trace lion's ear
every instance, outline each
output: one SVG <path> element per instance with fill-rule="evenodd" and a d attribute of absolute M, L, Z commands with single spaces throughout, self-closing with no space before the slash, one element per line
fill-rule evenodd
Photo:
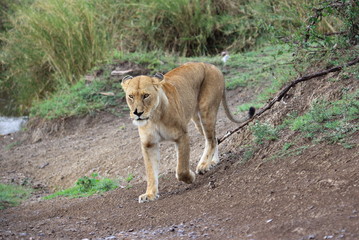
<path fill-rule="evenodd" d="M 127 81 L 133 78 L 132 76 L 128 75 L 126 75 L 122 80 L 121 84 L 123 84 Z"/>
<path fill-rule="evenodd" d="M 161 73 L 157 73 L 153 76 L 161 80 L 165 79 L 164 78 L 163 74 Z"/>

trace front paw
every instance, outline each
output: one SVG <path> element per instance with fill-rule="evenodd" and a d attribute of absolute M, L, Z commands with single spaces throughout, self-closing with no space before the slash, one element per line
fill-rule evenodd
<path fill-rule="evenodd" d="M 139 203 L 142 203 L 156 200 L 157 198 L 158 200 L 159 195 L 157 194 L 153 194 L 145 193 L 147 194 L 143 194 L 139 196 Z"/>
<path fill-rule="evenodd" d="M 203 174 L 207 172 L 211 169 L 216 165 L 217 165 L 217 162 L 213 161 L 209 162 L 210 163 L 205 162 L 199 163 L 196 169 L 196 173 L 199 174 Z"/>

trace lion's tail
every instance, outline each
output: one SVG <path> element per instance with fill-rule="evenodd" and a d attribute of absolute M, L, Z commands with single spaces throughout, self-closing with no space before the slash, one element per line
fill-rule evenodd
<path fill-rule="evenodd" d="M 230 111 L 228 105 L 226 98 L 226 90 L 224 89 L 222 97 L 222 103 L 226 114 L 229 119 L 233 122 L 237 123 L 241 123 L 253 117 L 256 111 L 254 107 L 250 107 L 248 112 L 248 116 L 238 119 L 236 119 Z"/>

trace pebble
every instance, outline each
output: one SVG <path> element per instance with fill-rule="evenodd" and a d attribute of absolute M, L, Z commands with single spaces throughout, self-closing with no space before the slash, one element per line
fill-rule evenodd
<path fill-rule="evenodd" d="M 324 236 L 324 239 L 331 239 L 335 236 L 331 235 L 327 235 L 329 236 Z"/>
<path fill-rule="evenodd" d="M 108 236 L 110 237 L 106 237 L 105 240 L 117 239 L 116 238 L 115 236 Z"/>
<path fill-rule="evenodd" d="M 309 239 L 315 239 L 316 237 L 316 235 L 312 234 L 313 235 L 309 235 L 308 238 Z"/>

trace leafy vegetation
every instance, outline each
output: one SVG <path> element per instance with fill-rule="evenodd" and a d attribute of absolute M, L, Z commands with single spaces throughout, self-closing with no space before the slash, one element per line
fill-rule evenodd
<path fill-rule="evenodd" d="M 149 69 L 169 70 L 162 56 L 166 55 L 175 59 L 179 56 L 189 56 L 209 54 L 217 54 L 225 49 L 234 53 L 256 48 L 274 40 L 291 38 L 296 31 L 305 25 L 309 6 L 315 6 L 320 1 L 299 0 L 290 0 L 280 1 L 272 0 L 238 1 L 228 0 L 212 1 L 208 0 L 144 1 L 89 0 L 70 1 L 54 0 L 44 1 L 36 0 L 16 1 L 11 3 L 7 0 L 5 4 L 5 14 L 2 20 L 7 24 L 3 24 L 1 38 L 2 43 L 1 60 L 2 79 L 0 81 L 1 91 L 0 95 L 11 99 L 12 105 L 17 106 L 21 113 L 26 113 L 33 102 L 46 98 L 53 92 L 60 91 L 68 85 L 73 85 L 82 78 L 80 77 L 101 61 L 106 61 L 115 48 L 117 55 L 125 60 L 129 52 L 134 52 L 138 55 L 147 55 L 156 52 L 162 55 L 155 61 L 150 57 Z M 317 32 L 326 32 L 345 21 L 334 21 L 329 15 Z M 244 84 L 243 79 L 236 79 Z"/>
<path fill-rule="evenodd" d="M 112 190 L 113 190 L 119 187 L 119 182 L 108 178 L 104 178 L 100 177 L 96 172 L 89 177 L 85 176 L 81 178 L 79 178 L 74 187 L 73 187 L 63 190 L 56 192 L 55 193 L 44 197 L 44 199 L 52 199 L 59 196 L 70 197 L 74 198 L 91 196 L 92 195 L 98 193 L 106 192 Z"/>
<path fill-rule="evenodd" d="M 15 206 L 21 203 L 21 202 L 29 197 L 33 191 L 32 189 L 26 187 L 15 185 L 11 185 L 1 184 L 0 182 L 0 210 L 5 209 L 5 208 Z"/>
<path fill-rule="evenodd" d="M 359 54 L 359 50 L 357 46 L 359 39 L 359 2 L 357 1 L 344 0 L 334 1 L 325 0 L 317 3 L 311 7 L 308 19 L 306 22 L 296 34 L 296 56 L 295 60 L 304 70 L 311 65 L 321 63 L 321 65 L 328 66 L 338 65 L 347 62 Z M 323 26 L 330 28 L 323 31 Z"/>

